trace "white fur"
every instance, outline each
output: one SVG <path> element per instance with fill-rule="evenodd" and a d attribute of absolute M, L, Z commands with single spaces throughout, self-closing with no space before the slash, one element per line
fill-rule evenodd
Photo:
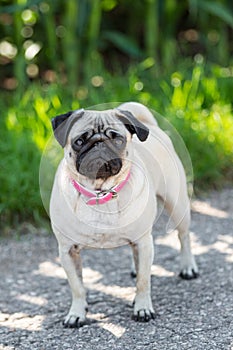
<path fill-rule="evenodd" d="M 134 319 L 148 321 L 154 314 L 150 293 L 150 271 L 153 258 L 153 242 L 151 232 L 153 223 L 157 214 L 156 195 L 164 200 L 165 206 L 178 231 L 181 244 L 181 273 L 187 278 L 192 278 L 197 272 L 197 266 L 191 252 L 189 236 L 190 212 L 189 200 L 186 187 L 186 179 L 182 164 L 176 154 L 170 139 L 158 126 L 151 113 L 145 106 L 137 103 L 130 102 L 120 105 L 118 109 L 131 111 L 139 120 L 149 127 L 150 131 L 148 139 L 142 143 L 134 136 L 131 143 L 129 155 L 125 159 L 123 168 L 119 175 L 110 179 L 103 186 L 112 186 L 124 178 L 130 167 L 131 175 L 129 181 L 120 192 L 117 200 L 113 200 L 103 205 L 95 206 L 86 206 L 85 198 L 74 189 L 70 181 L 70 177 L 75 176 L 75 172 L 68 160 L 69 142 L 65 149 L 65 156 L 60 165 L 56 174 L 50 204 L 50 212 L 52 227 L 59 243 L 59 251 L 62 264 L 66 272 L 72 291 L 73 301 L 69 312 L 64 322 L 66 326 L 77 326 L 85 322 L 86 309 L 87 305 L 81 275 L 80 249 L 88 247 L 101 248 L 112 248 L 125 244 L 131 244 L 133 248 L 137 275 L 136 292 L 134 307 Z M 93 182 L 88 182 L 84 185 L 94 186 Z"/>

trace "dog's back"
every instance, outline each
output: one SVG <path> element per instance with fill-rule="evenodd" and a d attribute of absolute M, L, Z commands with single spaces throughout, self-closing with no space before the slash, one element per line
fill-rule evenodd
<path fill-rule="evenodd" d="M 139 103 L 135 102 L 128 102 L 121 104 L 118 108 L 123 110 L 127 110 L 131 112 L 138 120 L 145 124 L 146 124 L 157 126 L 157 123 L 153 115 L 147 107 Z"/>

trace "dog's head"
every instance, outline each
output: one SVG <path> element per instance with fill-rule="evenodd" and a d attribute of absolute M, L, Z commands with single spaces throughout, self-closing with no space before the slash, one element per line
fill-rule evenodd
<path fill-rule="evenodd" d="M 59 143 L 65 150 L 65 156 L 68 163 L 72 170 L 92 180 L 99 179 L 106 179 L 117 174 L 121 171 L 124 161 L 128 155 L 129 144 L 133 134 L 136 134 L 140 141 L 144 141 L 147 139 L 149 132 L 148 128 L 135 118 L 131 112 L 116 109 L 103 111 L 82 110 L 72 111 L 58 116 L 52 119 L 52 125 L 55 137 Z"/>

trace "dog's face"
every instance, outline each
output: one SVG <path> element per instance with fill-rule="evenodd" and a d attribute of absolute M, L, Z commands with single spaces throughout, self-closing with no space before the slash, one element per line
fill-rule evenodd
<path fill-rule="evenodd" d="M 105 179 L 118 174 L 121 170 L 128 155 L 130 142 L 133 134 L 136 134 L 140 141 L 145 141 L 149 133 L 148 129 L 133 116 L 130 112 L 115 109 L 104 111 L 88 111 L 80 110 L 68 113 L 55 117 L 52 122 L 54 133 L 58 141 L 65 150 L 65 155 L 67 162 L 72 170 L 92 180 L 99 179 Z"/>

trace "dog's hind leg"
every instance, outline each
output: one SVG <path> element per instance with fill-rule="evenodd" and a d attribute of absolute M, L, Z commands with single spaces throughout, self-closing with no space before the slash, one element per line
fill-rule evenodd
<path fill-rule="evenodd" d="M 165 207 L 170 215 L 170 217 L 174 224 L 174 229 L 177 229 L 181 247 L 180 254 L 180 276 L 184 279 L 192 279 L 198 277 L 198 269 L 196 264 L 195 259 L 191 251 L 190 236 L 189 230 L 190 222 L 190 203 L 187 195 L 182 188 L 177 199 L 175 196 L 166 198 Z"/>
<path fill-rule="evenodd" d="M 86 293 L 82 281 L 82 267 L 81 262 L 80 251 L 78 245 L 74 245 L 70 247 L 64 246 L 59 246 L 59 252 L 61 263 L 67 275 L 68 280 L 71 288 L 72 294 L 72 304 L 69 312 L 63 322 L 64 327 L 79 327 L 85 324 L 86 318 L 87 305 L 86 298 Z"/>

